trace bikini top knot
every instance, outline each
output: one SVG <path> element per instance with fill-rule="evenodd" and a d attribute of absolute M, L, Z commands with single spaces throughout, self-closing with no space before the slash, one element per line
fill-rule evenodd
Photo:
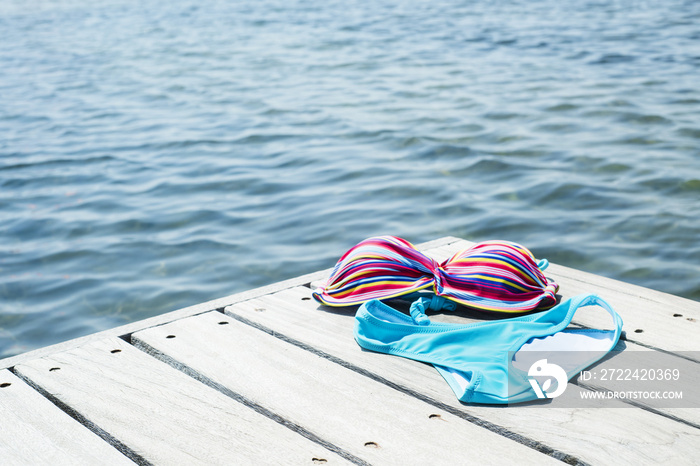
<path fill-rule="evenodd" d="M 317 301 L 330 306 L 345 306 L 362 304 L 372 299 L 390 299 L 423 290 L 430 290 L 435 294 L 463 305 L 485 311 L 519 313 L 550 308 L 556 303 L 557 284 L 547 279 L 541 271 L 547 266 L 547 260 L 537 262 L 531 252 L 521 245 L 505 241 L 488 241 L 476 244 L 461 251 L 441 263 L 417 250 L 409 241 L 393 236 L 380 236 L 364 240 L 345 253 L 338 261 L 325 284 L 314 291 L 313 296 Z"/>

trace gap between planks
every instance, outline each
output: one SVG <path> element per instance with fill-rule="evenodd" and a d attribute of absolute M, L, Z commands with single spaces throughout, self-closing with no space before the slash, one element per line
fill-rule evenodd
<path fill-rule="evenodd" d="M 305 433 L 283 419 L 276 419 L 204 384 L 117 338 L 109 338 L 15 366 L 16 374 L 109 443 L 116 447 L 138 464 L 256 464 L 264 461 L 273 464 L 310 464 L 321 459 L 329 464 L 366 464 L 341 450 L 308 437 Z"/>
<path fill-rule="evenodd" d="M 467 438 L 471 439 L 470 456 L 479 463 L 525 462 L 534 463 L 554 460 L 505 438 L 399 392 L 319 356 L 229 317 L 212 312 L 156 328 L 144 330 L 133 335 L 134 345 L 219 390 L 237 394 L 318 435 L 357 457 L 374 464 L 457 464 L 464 458 L 461 448 L 434 448 L 439 444 L 458 446 Z M 494 457 L 493 450 L 503 452 Z"/>
<path fill-rule="evenodd" d="M 445 409 L 449 408 L 461 412 L 475 422 L 487 422 L 491 425 L 518 433 L 525 439 L 532 439 L 556 451 L 565 452 L 573 458 L 596 463 L 618 461 L 615 450 L 627 449 L 634 444 L 634 451 L 617 452 L 631 464 L 640 461 L 657 461 L 665 443 L 674 444 L 674 459 L 679 460 L 696 451 L 695 446 L 700 437 L 698 429 L 635 408 L 609 409 L 521 408 L 517 407 L 499 408 L 460 404 L 432 367 L 401 358 L 361 351 L 352 337 L 352 317 L 355 309 L 321 308 L 311 300 L 309 288 L 297 288 L 227 307 L 226 313 L 310 351 L 314 351 L 363 374 Z M 573 439 L 568 431 L 572 418 L 577 418 L 576 431 L 584 439 Z M 574 386 L 565 393 L 574 395 L 583 388 Z"/>

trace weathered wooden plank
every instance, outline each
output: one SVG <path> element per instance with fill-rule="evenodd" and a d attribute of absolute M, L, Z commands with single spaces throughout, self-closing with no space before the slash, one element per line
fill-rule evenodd
<path fill-rule="evenodd" d="M 577 271 L 560 266 L 553 265 L 546 271 L 560 284 L 562 296 L 568 297 L 583 293 L 596 293 L 610 303 L 623 319 L 627 340 L 672 352 L 699 352 L 694 358 L 700 362 L 700 303 L 663 293 L 650 290 L 640 293 L 641 288 L 613 280 Z M 573 322 L 591 327 L 595 327 L 606 324 L 604 316 L 582 312 Z"/>
<path fill-rule="evenodd" d="M 53 404 L 6 369 L 0 372 L 0 418 L 2 426 L 0 430 L 0 462 L 4 465 L 93 465 L 97 464 L 114 465 L 134 465 L 132 461 Z"/>
<path fill-rule="evenodd" d="M 0 359 L 0 369 L 10 368 L 20 363 L 82 346 L 89 342 L 102 340 L 106 338 L 127 336 L 137 331 L 217 309 L 222 309 L 228 305 L 294 287 L 321 280 L 328 276 L 331 269 L 325 269 L 249 290 L 159 315 L 64 342 L 48 346 L 7 358 Z M 439 248 L 445 245 L 461 240 L 455 237 L 445 237 L 423 243 L 416 247 L 423 248 Z"/>
<path fill-rule="evenodd" d="M 318 435 L 364 461 L 374 464 L 460 464 L 468 456 L 470 462 L 485 464 L 556 462 L 552 458 L 379 383 L 312 353 L 216 312 L 212 312 L 136 333 L 132 337 L 133 344 L 208 383 L 239 394 Z"/>
<path fill-rule="evenodd" d="M 618 409 L 608 408 L 542 408 L 510 407 L 506 409 L 460 404 L 444 381 L 431 366 L 405 359 L 361 350 L 353 339 L 352 332 L 354 309 L 319 307 L 311 298 L 311 289 L 300 287 L 226 307 L 227 314 L 268 329 L 281 338 L 288 338 L 329 355 L 346 364 L 351 365 L 417 396 L 424 396 L 437 405 L 450 407 L 454 412 L 488 421 L 583 461 L 599 464 L 628 464 L 651 463 L 684 464 L 693 463 L 700 450 L 700 430 L 637 408 Z M 583 389 L 571 385 L 565 394 L 574 396 Z"/>
<path fill-rule="evenodd" d="M 329 464 L 346 462 L 330 451 L 269 418 L 147 355 L 120 339 L 114 338 L 90 343 L 84 346 L 15 366 L 16 373 L 55 401 L 73 412 L 75 416 L 136 462 L 147 464 L 313 464 L 314 460 L 324 460 Z"/>

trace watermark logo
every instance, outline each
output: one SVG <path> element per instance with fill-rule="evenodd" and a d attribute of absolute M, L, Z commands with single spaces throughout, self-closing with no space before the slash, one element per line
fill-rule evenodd
<path fill-rule="evenodd" d="M 603 351 L 591 350 L 561 351 L 550 349 L 545 351 L 519 350 L 509 353 L 513 373 L 508 374 L 508 395 L 514 405 L 524 399 L 533 399 L 539 402 L 525 404 L 528 408 L 545 409 L 550 407 L 573 408 L 640 408 L 652 410 L 670 408 L 700 408 L 699 372 L 700 351 L 669 353 L 658 351 L 637 351 L 627 348 L 623 351 Z M 693 420 L 674 413 L 680 418 L 697 424 L 697 419 Z"/>
<path fill-rule="evenodd" d="M 547 362 L 547 359 L 541 359 L 532 364 L 528 372 L 529 381 L 538 398 L 542 399 L 547 398 L 555 398 L 563 394 L 567 386 L 567 377 L 566 373 L 559 365 Z M 556 389 L 550 393 L 553 378 L 556 382 Z M 546 378 L 541 386 L 537 379 Z"/>

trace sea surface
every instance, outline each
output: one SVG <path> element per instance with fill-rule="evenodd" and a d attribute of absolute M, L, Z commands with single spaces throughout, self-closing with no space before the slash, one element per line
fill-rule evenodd
<path fill-rule="evenodd" d="M 693 0 L 606 1 L 540 0 L 215 1 L 175 0 L 3 0 L 0 4 L 0 358 L 329 267 L 351 246 L 372 235 L 393 234 L 417 243 L 448 235 L 474 240 L 503 239 L 519 242 L 550 261 L 700 301 L 700 2 Z"/>

